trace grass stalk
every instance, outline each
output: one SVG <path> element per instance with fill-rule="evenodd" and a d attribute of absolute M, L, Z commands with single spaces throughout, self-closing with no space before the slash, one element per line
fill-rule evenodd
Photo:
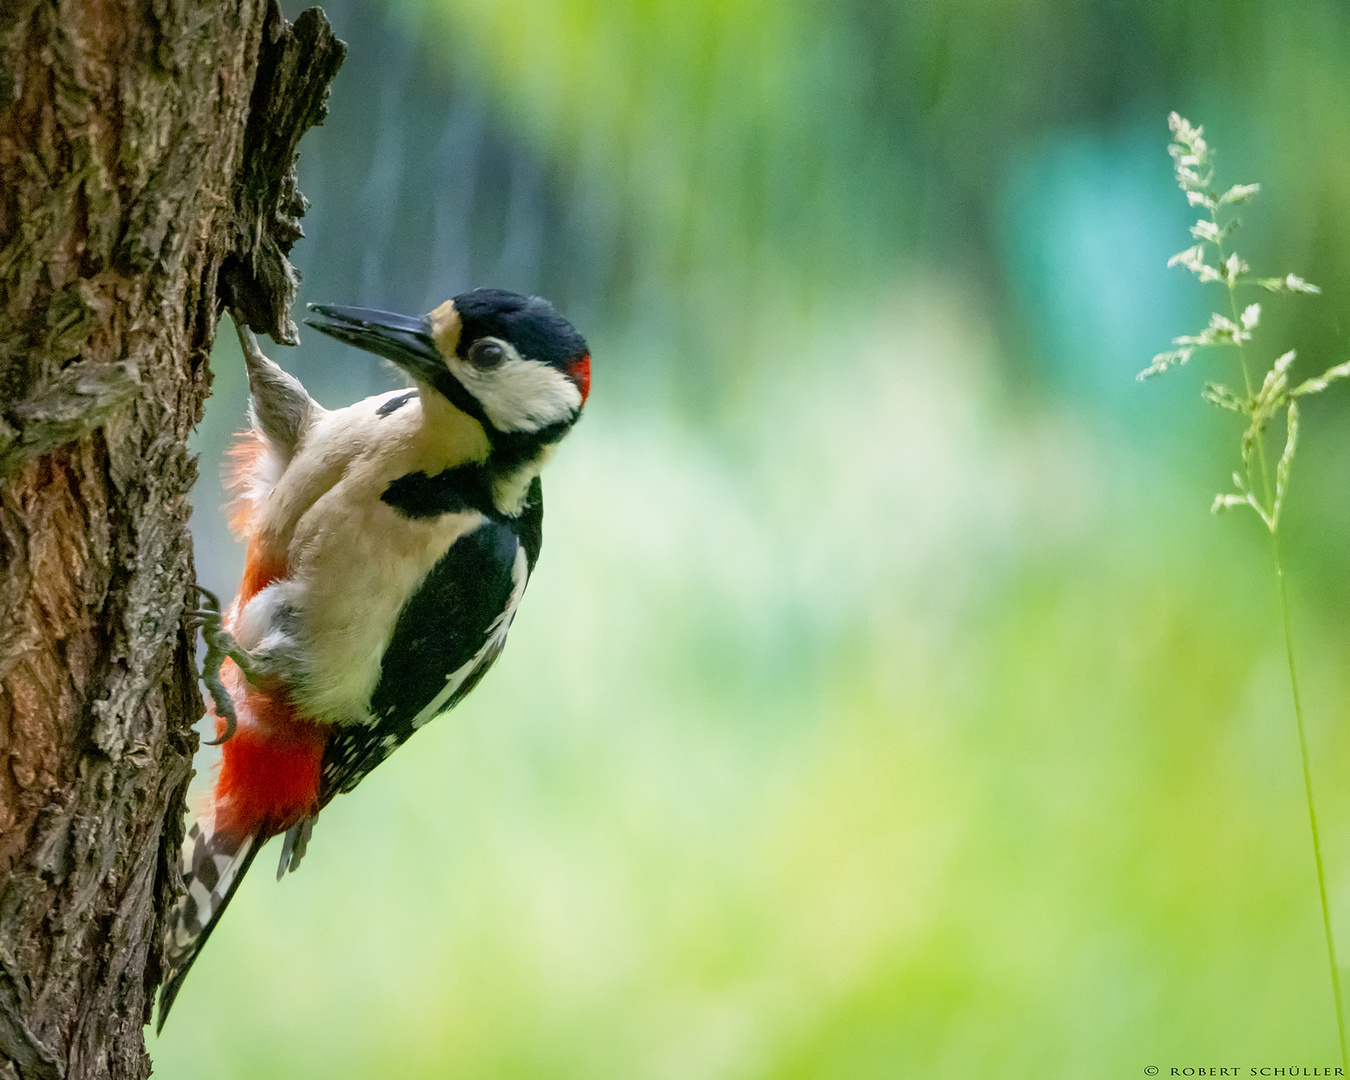
<path fill-rule="evenodd" d="M 1246 348 L 1261 320 L 1260 304 L 1239 305 L 1238 289 L 1256 287 L 1276 294 L 1316 294 L 1321 290 L 1296 275 L 1255 279 L 1237 252 L 1225 251 L 1225 239 L 1239 223 L 1231 208 L 1248 202 L 1261 190 L 1258 184 L 1237 185 L 1222 191 L 1214 186 L 1214 156 L 1200 129 L 1173 112 L 1168 121 L 1175 141 L 1169 146 L 1178 181 L 1191 206 L 1204 207 L 1209 213 L 1190 229 L 1196 244 L 1173 257 L 1168 265 L 1181 265 L 1203 281 L 1226 284 L 1229 315 L 1214 314 L 1201 333 L 1174 338 L 1175 349 L 1157 355 L 1139 378 L 1147 378 L 1189 361 L 1197 350 L 1233 345 L 1236 349 L 1243 382 L 1243 394 L 1218 383 L 1207 383 L 1203 397 L 1214 405 L 1241 415 L 1248 425 L 1240 443 L 1243 473 L 1232 474 L 1237 493 L 1217 495 L 1213 505 L 1214 512 L 1246 506 L 1257 514 L 1269 532 L 1293 703 L 1344 1075 L 1350 1075 L 1345 1016 L 1315 801 L 1310 757 L 1298 682 L 1288 597 L 1281 556 L 1279 527 L 1296 448 L 1299 423 L 1298 399 L 1322 392 L 1331 382 L 1350 377 L 1350 361 L 1329 368 L 1319 376 L 1291 385 L 1290 372 L 1296 356 L 1292 350 L 1277 358 L 1259 383 L 1253 379 Z M 1285 417 L 1285 446 L 1272 481 L 1266 446 L 1269 422 L 1283 410 Z"/>
<path fill-rule="evenodd" d="M 1322 916 L 1332 987 L 1342 1065 L 1345 1074 L 1350 1076 L 1350 1050 L 1347 1043 L 1345 1016 L 1337 955 L 1331 917 L 1315 802 L 1309 751 L 1299 689 L 1286 584 L 1279 542 L 1279 517 L 1273 513 L 1269 525 L 1272 544 L 1272 554 L 1298 740 Z M 1264 440 L 1258 440 L 1256 448 L 1264 504 L 1274 506 L 1274 494 L 1271 489 L 1270 473 Z M 1252 398 L 1253 390 L 1243 339 L 1235 341 L 1247 396 Z M 1231 317 L 1236 325 L 1240 320 L 1236 277 L 1230 276 L 1227 280 Z M 1221 240 L 1216 245 L 1220 264 L 1226 259 Z M 1220 224 L 1216 208 L 1211 208 L 1211 218 L 1217 229 Z M 1254 487 L 1249 474 L 1248 487 Z"/>
<path fill-rule="evenodd" d="M 1346 1025 L 1338 963 L 1332 924 L 1314 795 L 1309 751 L 1298 683 L 1287 592 L 1280 551 L 1278 529 L 1271 531 L 1273 559 L 1299 745 L 1309 820 L 1337 1023 L 1343 1072 L 1350 1076 L 1350 1053 L 1347 1049 Z"/>

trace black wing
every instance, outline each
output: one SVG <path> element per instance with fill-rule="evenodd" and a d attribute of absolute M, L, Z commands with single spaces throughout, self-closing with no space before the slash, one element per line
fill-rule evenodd
<path fill-rule="evenodd" d="M 543 501 L 536 485 L 520 519 L 489 518 L 454 542 L 400 612 L 393 639 L 382 660 L 381 677 L 369 702 L 374 724 L 343 726 L 334 732 L 325 751 L 320 797 L 321 805 L 339 792 L 347 792 L 426 721 L 454 706 L 471 691 L 500 653 L 506 633 L 501 620 L 510 618 L 521 588 L 538 554 Z M 431 715 L 422 715 L 433 703 L 437 706 Z"/>

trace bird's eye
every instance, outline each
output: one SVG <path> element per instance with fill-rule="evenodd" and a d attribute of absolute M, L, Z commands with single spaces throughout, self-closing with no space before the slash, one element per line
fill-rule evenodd
<path fill-rule="evenodd" d="M 481 339 L 473 343 L 468 352 L 467 359 L 476 367 L 483 369 L 491 368 L 498 365 L 505 359 L 506 353 L 504 347 L 498 342 L 491 339 Z"/>

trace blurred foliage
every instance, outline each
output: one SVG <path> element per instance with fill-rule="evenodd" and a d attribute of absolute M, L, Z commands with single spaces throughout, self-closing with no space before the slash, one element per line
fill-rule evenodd
<path fill-rule="evenodd" d="M 453 43 L 436 67 L 497 91 L 516 126 L 603 190 L 628 224 L 629 287 L 675 306 L 677 325 L 690 307 L 726 333 L 755 320 L 764 289 L 784 288 L 792 303 L 829 306 L 840 292 L 871 288 L 902 255 L 986 277 L 997 290 L 1016 274 L 998 252 L 1004 191 L 1026 155 L 1067 130 L 1127 130 L 1148 123 L 1155 176 L 1166 166 L 1156 155 L 1156 127 L 1169 102 L 1244 122 L 1234 141 L 1264 139 L 1278 191 L 1299 184 L 1277 229 L 1297 242 L 1290 254 L 1338 285 L 1346 281 L 1344 153 L 1350 134 L 1346 79 L 1350 45 L 1343 6 L 1333 2 L 1287 4 L 1210 2 L 1142 5 L 1130 0 L 875 2 L 782 4 L 769 0 L 648 0 L 644 2 L 433 0 L 419 11 L 433 40 Z"/>
<path fill-rule="evenodd" d="M 483 283 L 550 295 L 593 341 L 596 384 L 585 419 L 549 468 L 545 553 L 501 664 L 471 698 L 324 813 L 303 871 L 275 889 L 257 872 L 206 949 L 153 1053 L 160 1076 L 638 1078 L 1122 1077 L 1149 1066 L 1331 1065 L 1335 1044 L 1295 740 L 1262 536 L 1206 512 L 1230 470 L 1227 426 L 1195 405 L 1203 370 L 1141 388 L 1133 375 L 1206 309 L 1185 272 L 1164 267 L 1188 225 L 1166 152 L 1169 107 L 1208 125 L 1226 180 L 1264 185 L 1242 249 L 1253 264 L 1292 268 L 1325 289 L 1318 303 L 1274 308 L 1259 330 L 1316 371 L 1347 358 L 1342 322 L 1350 289 L 1350 16 L 1336 0 L 866 2 L 341 0 L 328 13 L 352 48 L 326 122 L 302 146 L 301 186 L 314 203 L 298 250 L 306 299 L 420 311 Z M 1335 921 L 1350 941 L 1350 669 L 1346 394 L 1311 402 L 1285 523 Z M 195 529 L 203 583 L 230 593 L 241 557 L 215 512 L 214 465 L 244 413 L 241 364 L 227 332 L 217 352 Z M 307 335 L 300 350 L 271 350 L 328 405 L 394 384 L 373 359 Z"/>

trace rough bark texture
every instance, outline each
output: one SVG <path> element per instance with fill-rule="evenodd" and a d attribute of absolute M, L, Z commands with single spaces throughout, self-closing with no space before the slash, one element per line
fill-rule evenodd
<path fill-rule="evenodd" d="M 302 131 L 324 115 L 326 90 L 345 52 L 317 8 L 286 25 L 272 0 L 0 0 L 0 1078 L 145 1077 L 150 1070 L 142 1036 L 160 974 L 161 915 L 179 887 L 176 859 L 200 702 L 193 660 L 195 636 L 184 620 L 194 574 L 187 523 L 195 465 L 185 445 L 209 386 L 208 356 L 221 306 L 240 307 L 253 329 L 293 341 L 294 274 L 286 260 L 305 204 L 294 185 L 294 150 Z"/>

